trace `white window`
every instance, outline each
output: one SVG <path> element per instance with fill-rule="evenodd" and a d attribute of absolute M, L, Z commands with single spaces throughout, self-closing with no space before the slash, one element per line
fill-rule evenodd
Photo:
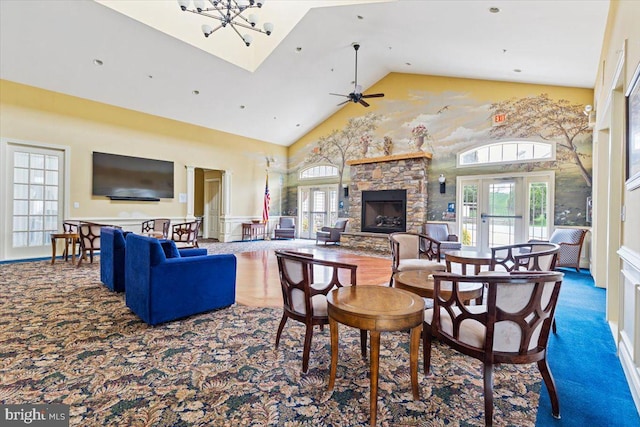
<path fill-rule="evenodd" d="M 317 165 L 319 166 L 314 166 L 301 170 L 299 174 L 299 179 L 303 180 L 306 179 L 329 178 L 338 176 L 338 171 L 337 167 L 328 165 Z"/>
<path fill-rule="evenodd" d="M 458 166 L 476 166 L 486 164 L 509 163 L 520 163 L 536 161 L 543 161 L 554 160 L 555 156 L 554 144 L 550 143 L 534 141 L 519 140 L 517 141 L 506 141 L 489 144 L 463 152 L 458 155 Z"/>

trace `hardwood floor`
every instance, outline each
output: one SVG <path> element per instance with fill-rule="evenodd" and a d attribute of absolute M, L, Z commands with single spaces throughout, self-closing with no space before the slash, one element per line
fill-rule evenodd
<path fill-rule="evenodd" d="M 282 307 L 282 294 L 279 280 L 277 260 L 273 249 L 263 251 L 236 253 L 237 262 L 236 299 L 237 303 L 249 306 L 267 307 Z M 317 258 L 354 264 L 358 265 L 357 276 L 357 285 L 379 285 L 388 283 L 391 272 L 391 259 L 358 255 L 334 248 L 328 249 L 318 247 L 300 249 L 300 252 L 312 253 Z M 316 278 L 320 277 L 316 271 Z"/>

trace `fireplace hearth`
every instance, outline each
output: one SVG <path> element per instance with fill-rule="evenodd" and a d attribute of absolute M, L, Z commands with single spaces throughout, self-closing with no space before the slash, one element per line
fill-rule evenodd
<path fill-rule="evenodd" d="M 361 229 L 363 232 L 384 233 L 402 232 L 406 231 L 406 212 L 407 194 L 406 190 L 381 190 L 377 191 L 362 191 L 362 208 Z"/>

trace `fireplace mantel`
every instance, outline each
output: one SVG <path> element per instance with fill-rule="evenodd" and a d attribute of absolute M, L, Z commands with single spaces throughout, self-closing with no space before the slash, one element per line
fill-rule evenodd
<path fill-rule="evenodd" d="M 424 152 L 416 152 L 414 153 L 405 153 L 394 155 L 376 157 L 359 159 L 354 160 L 350 160 L 346 162 L 348 166 L 374 163 L 378 163 L 394 161 L 412 159 L 418 159 L 420 158 L 431 159 L 433 154 Z"/>

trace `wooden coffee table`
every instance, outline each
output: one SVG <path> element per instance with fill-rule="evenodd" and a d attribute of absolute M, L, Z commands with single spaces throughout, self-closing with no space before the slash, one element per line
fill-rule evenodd
<path fill-rule="evenodd" d="M 394 286 L 398 289 L 407 290 L 425 298 L 433 298 L 434 286 L 434 281 L 431 272 L 423 270 L 414 270 L 396 273 L 394 276 Z M 463 301 L 467 302 L 476 299 L 481 298 L 483 294 L 483 283 L 459 283 L 459 293 Z M 443 299 L 448 299 L 451 295 L 451 284 L 443 281 L 440 292 Z"/>
<path fill-rule="evenodd" d="M 417 376 L 418 351 L 419 347 L 424 315 L 424 301 L 416 294 L 398 289 L 380 286 L 351 286 L 333 290 L 327 296 L 331 341 L 331 359 L 330 376 L 328 390 L 333 391 L 337 367 L 339 323 L 360 329 L 370 331 L 371 340 L 370 347 L 370 425 L 375 427 L 377 412 L 377 399 L 380 341 L 380 331 L 388 331 L 411 330 L 410 339 L 410 374 L 414 401 L 419 399 Z"/>

